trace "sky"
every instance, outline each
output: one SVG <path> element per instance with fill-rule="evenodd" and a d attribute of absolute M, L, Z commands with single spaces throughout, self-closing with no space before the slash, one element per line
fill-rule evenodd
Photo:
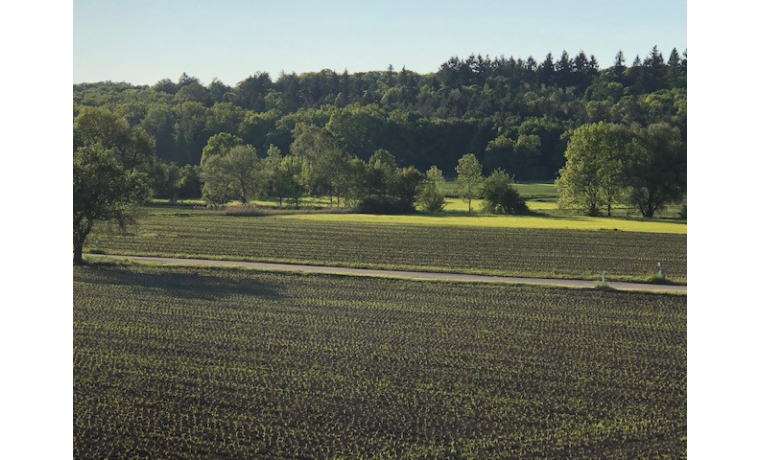
<path fill-rule="evenodd" d="M 686 0 L 545 0 L 541 1 L 447 0 L 322 1 L 164 0 L 101 1 L 75 0 L 73 6 L 74 83 L 104 81 L 124 81 L 135 84 L 152 84 L 165 77 L 176 81 L 183 71 L 208 85 L 214 77 L 231 86 L 259 71 L 269 73 L 274 80 L 282 72 L 311 72 L 327 69 L 354 72 L 386 69 L 390 65 L 422 73 L 435 72 L 449 57 L 476 54 L 542 60 L 550 51 L 556 59 L 565 49 L 573 57 L 581 50 L 596 57 L 602 68 L 610 66 L 618 50 L 622 50 L 629 65 L 637 55 L 646 56 L 656 44 L 666 59 L 673 47 L 682 52 L 686 49 Z"/>

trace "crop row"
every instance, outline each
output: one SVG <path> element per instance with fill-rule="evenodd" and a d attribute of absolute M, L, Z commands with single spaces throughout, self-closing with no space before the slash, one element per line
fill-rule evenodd
<path fill-rule="evenodd" d="M 183 213 L 158 213 L 145 216 L 132 235 L 119 236 L 97 233 L 90 240 L 98 239 L 99 249 L 112 253 L 213 257 L 249 260 L 291 262 L 366 267 L 453 271 L 508 275 L 596 278 L 606 269 L 609 279 L 645 279 L 655 274 L 658 261 L 663 263 L 666 278 L 686 282 L 686 236 L 669 234 L 547 229 L 457 227 L 310 221 L 275 217 L 233 217 L 197 211 Z"/>
<path fill-rule="evenodd" d="M 503 458 L 675 458 L 685 453 L 686 413 L 686 298 L 679 296 L 342 277 L 275 274 L 221 269 L 93 266 L 74 269 L 74 458 Z"/>

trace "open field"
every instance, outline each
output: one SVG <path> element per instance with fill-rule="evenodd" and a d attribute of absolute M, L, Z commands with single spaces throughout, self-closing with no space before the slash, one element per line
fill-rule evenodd
<path fill-rule="evenodd" d="M 687 286 L 683 284 L 657 282 L 651 283 L 607 281 L 603 284 L 596 280 L 562 279 L 555 278 L 513 277 L 442 272 L 390 270 L 333 266 L 266 262 L 237 261 L 205 258 L 176 258 L 157 256 L 105 255 L 90 254 L 85 259 L 89 263 L 127 264 L 133 262 L 150 265 L 173 266 L 242 268 L 262 271 L 307 274 L 323 274 L 345 276 L 375 277 L 395 279 L 479 283 L 489 283 L 557 287 L 584 289 L 600 289 L 626 291 L 687 294 Z"/>
<path fill-rule="evenodd" d="M 510 229 L 552 229 L 575 230 L 608 230 L 630 232 L 659 233 L 678 234 L 685 235 L 687 231 L 687 224 L 681 221 L 632 219 L 624 218 L 591 217 L 574 214 L 557 216 L 548 215 L 532 216 L 518 216 L 506 215 L 500 216 L 480 214 L 467 215 L 465 207 L 465 213 L 428 215 L 386 215 L 364 214 L 298 214 L 287 217 L 293 219 L 327 222 L 386 223 L 431 226 L 481 227 Z M 551 202 L 546 204 L 551 207 Z"/>
<path fill-rule="evenodd" d="M 446 206 L 443 212 L 429 214 L 387 215 L 350 213 L 344 208 L 329 208 L 329 202 L 321 198 L 310 198 L 302 201 L 301 206 L 307 208 L 321 209 L 323 212 L 299 211 L 287 207 L 280 209 L 292 214 L 291 218 L 297 219 L 406 224 L 507 228 L 565 229 L 572 230 L 607 230 L 658 233 L 687 234 L 687 222 L 669 217 L 664 218 L 644 219 L 627 209 L 613 208 L 613 217 L 590 217 L 576 211 L 560 210 L 556 202 L 550 201 L 528 201 L 527 205 L 533 214 L 521 216 L 484 214 L 479 212 L 484 201 L 479 198 L 472 201 L 473 210 L 469 214 L 467 202 L 457 198 L 446 198 Z M 172 208 L 206 207 L 203 202 L 192 200 L 171 204 L 164 200 L 153 200 L 152 206 Z M 267 208 L 278 208 L 277 202 L 269 200 L 256 200 L 250 203 Z M 229 207 L 238 207 L 240 202 L 232 202 Z"/>
<path fill-rule="evenodd" d="M 272 274 L 240 270 L 99 265 L 74 268 L 74 458 L 615 458 L 680 458 L 686 455 L 686 297 L 666 295 L 346 277 Z"/>
<path fill-rule="evenodd" d="M 556 201 L 558 194 L 555 184 L 550 182 L 544 183 L 540 183 L 520 183 L 514 184 L 522 197 L 528 200 L 551 200 Z M 454 197 L 458 196 L 458 192 L 455 180 L 448 180 L 443 185 L 443 190 L 447 197 Z"/>
<path fill-rule="evenodd" d="M 602 269 L 607 270 L 609 279 L 643 281 L 655 274 L 657 261 L 663 261 L 668 279 L 686 282 L 686 234 L 509 228 L 430 224 L 432 218 L 423 218 L 418 225 L 407 221 L 415 216 L 391 216 L 312 214 L 254 217 L 225 216 L 221 211 L 149 208 L 132 235 L 119 236 L 98 232 L 91 237 L 90 244 L 98 240 L 98 250 L 112 254 L 157 255 L 177 257 L 195 257 L 394 269 L 563 278 L 599 279 Z M 476 221 L 489 218 L 462 218 L 462 220 Z"/>

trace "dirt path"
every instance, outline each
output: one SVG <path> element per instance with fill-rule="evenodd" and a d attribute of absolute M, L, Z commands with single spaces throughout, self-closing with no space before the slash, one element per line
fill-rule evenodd
<path fill-rule="evenodd" d="M 362 276 L 374 276 L 423 280 L 442 280 L 466 282 L 478 282 L 501 283 L 570 287 L 577 288 L 593 288 L 597 286 L 597 281 L 502 276 L 479 275 L 450 273 L 353 268 L 292 264 L 195 259 L 115 255 L 111 256 L 88 254 L 87 257 L 93 259 L 121 259 L 171 265 L 215 266 L 238 267 L 260 270 Z M 656 292 L 687 293 L 687 285 L 666 285 L 620 282 L 608 282 L 609 287 L 618 290 Z"/>

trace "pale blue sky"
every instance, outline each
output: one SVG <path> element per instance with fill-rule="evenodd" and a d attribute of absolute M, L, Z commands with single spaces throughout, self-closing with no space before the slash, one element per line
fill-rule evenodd
<path fill-rule="evenodd" d="M 596 56 L 602 67 L 610 66 L 618 49 L 623 51 L 630 65 L 637 53 L 644 57 L 656 44 L 666 57 L 675 46 L 681 53 L 686 47 L 686 0 L 544 0 L 540 1 L 438 0 L 433 1 L 393 0 L 367 2 L 340 0 L 241 1 L 146 0 L 114 1 L 74 0 L 74 82 L 125 81 L 136 84 L 151 84 L 162 78 L 176 80 L 184 71 L 207 84 L 215 77 L 232 86 L 257 71 L 267 71 L 275 80 L 281 71 L 298 73 L 325 69 L 354 72 L 385 69 L 389 64 L 422 73 L 432 72 L 453 55 L 465 57 L 472 53 L 495 56 L 533 57 L 540 62 L 551 51 L 556 58 L 566 49 L 573 57 L 581 50 Z"/>

